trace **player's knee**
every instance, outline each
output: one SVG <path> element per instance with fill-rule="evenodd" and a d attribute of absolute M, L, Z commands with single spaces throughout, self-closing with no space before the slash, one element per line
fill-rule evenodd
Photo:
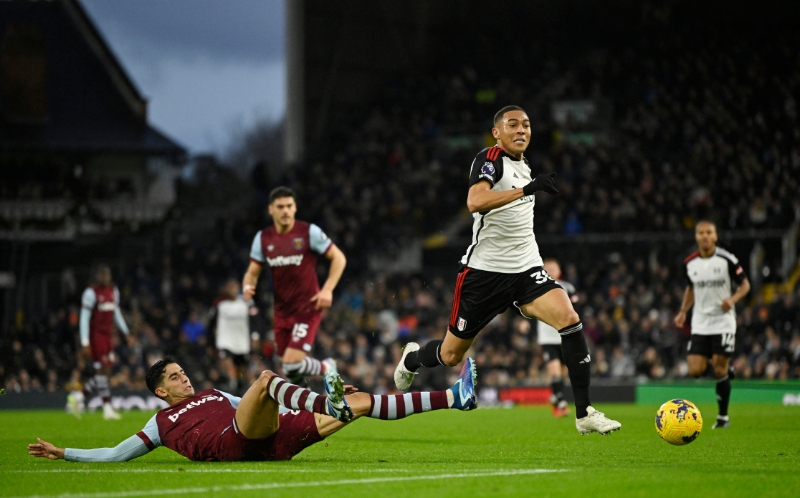
<path fill-rule="evenodd" d="M 370 411 L 372 400 L 372 396 L 366 393 L 354 393 L 345 397 L 352 410 L 355 418 L 367 415 Z"/>
<path fill-rule="evenodd" d="M 454 352 L 450 351 L 441 351 L 440 356 L 442 363 L 446 366 L 450 366 L 450 367 L 458 365 L 462 361 L 463 357 L 463 353 Z"/>
<path fill-rule="evenodd" d="M 691 366 L 689 366 L 688 371 L 688 372 L 691 377 L 698 378 L 702 376 L 705 372 L 705 369 L 700 368 Z"/>
<path fill-rule="evenodd" d="M 267 384 L 268 384 L 269 380 L 276 376 L 277 376 L 277 374 L 269 370 L 265 370 L 261 372 L 257 381 L 258 383 L 264 385 L 262 386 L 266 388 Z"/>
<path fill-rule="evenodd" d="M 728 370 L 727 365 L 720 365 L 716 364 L 714 365 L 713 366 L 714 376 L 718 379 L 723 377 L 728 374 Z"/>
<path fill-rule="evenodd" d="M 580 323 L 580 318 L 578 314 L 572 309 L 563 310 L 558 316 L 559 322 L 559 329 Z"/>

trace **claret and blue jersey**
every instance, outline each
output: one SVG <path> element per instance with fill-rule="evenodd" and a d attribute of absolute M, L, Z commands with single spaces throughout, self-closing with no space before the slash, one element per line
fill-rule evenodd
<path fill-rule="evenodd" d="M 269 266 L 272 275 L 275 301 L 275 317 L 286 317 L 294 315 L 318 314 L 310 300 L 320 290 L 316 270 L 317 255 L 323 255 L 331 248 L 332 242 L 317 225 L 296 220 L 290 232 L 279 234 L 273 225 L 256 233 L 251 249 L 250 260 L 258 264 Z"/>
<path fill-rule="evenodd" d="M 70 448 L 65 449 L 65 459 L 70 461 L 93 462 L 126 461 L 139 457 L 160 446 L 165 446 L 192 460 L 214 460 L 225 459 L 218 442 L 219 437 L 233 428 L 235 413 L 241 398 L 213 389 L 203 391 L 188 399 L 157 412 L 147 423 L 143 429 L 113 448 L 90 449 L 86 450 Z"/>

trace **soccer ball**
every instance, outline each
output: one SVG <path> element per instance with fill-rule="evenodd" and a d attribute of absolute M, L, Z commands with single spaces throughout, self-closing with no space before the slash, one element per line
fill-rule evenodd
<path fill-rule="evenodd" d="M 660 437 L 669 443 L 675 445 L 685 445 L 695 440 L 699 435 L 703 426 L 703 420 L 700 412 L 696 406 L 690 401 L 682 399 L 673 399 L 663 404 L 657 412 L 655 419 L 655 427 Z"/>

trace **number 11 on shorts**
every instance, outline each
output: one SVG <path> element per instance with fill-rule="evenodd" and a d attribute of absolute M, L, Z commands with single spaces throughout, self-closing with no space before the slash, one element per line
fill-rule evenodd
<path fill-rule="evenodd" d="M 294 325 L 292 332 L 292 340 L 296 342 L 304 338 L 308 333 L 308 324 L 298 323 Z"/>

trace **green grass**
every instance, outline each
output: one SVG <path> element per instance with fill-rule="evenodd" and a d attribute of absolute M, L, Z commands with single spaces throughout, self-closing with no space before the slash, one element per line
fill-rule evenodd
<path fill-rule="evenodd" d="M 716 413 L 716 404 L 699 404 L 707 425 L 698 439 L 688 446 L 674 447 L 660 440 L 653 427 L 657 405 L 601 405 L 608 415 L 623 422 L 623 430 L 607 437 L 578 435 L 572 419 L 554 420 L 547 408 L 483 409 L 467 413 L 447 411 L 418 415 L 399 421 L 361 420 L 287 462 L 193 463 L 163 447 L 137 460 L 121 464 L 84 464 L 36 459 L 26 454 L 26 444 L 40 437 L 59 446 L 90 447 L 111 446 L 141 429 L 151 414 L 131 411 L 119 422 L 104 422 L 98 414 L 91 414 L 78 421 L 60 411 L 0 411 L 3 433 L 0 443 L 0 496 L 161 496 L 182 490 L 188 494 L 211 496 L 308 496 L 321 493 L 343 496 L 402 496 L 420 497 L 471 496 L 583 496 L 592 498 L 606 496 L 797 496 L 800 485 L 800 407 L 737 404 L 732 407 L 732 427 L 724 431 L 710 430 Z M 532 469 L 564 470 L 560 472 L 524 474 Z M 441 478 L 444 474 L 458 474 L 462 477 Z"/>

